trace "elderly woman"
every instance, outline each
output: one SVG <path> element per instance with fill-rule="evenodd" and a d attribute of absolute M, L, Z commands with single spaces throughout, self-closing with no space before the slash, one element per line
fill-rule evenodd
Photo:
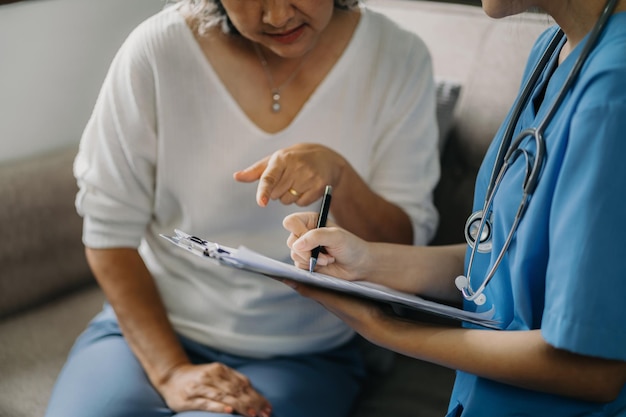
<path fill-rule="evenodd" d="M 158 236 L 179 228 L 231 246 L 242 244 L 279 259 L 288 259 L 282 220 L 296 205 L 307 209 L 320 198 L 326 185 L 333 185 L 334 197 L 331 215 L 334 221 L 364 239 L 423 245 L 432 235 L 438 220 L 430 197 L 438 178 L 437 134 L 431 61 L 423 43 L 382 16 L 354 2 L 323 0 L 181 1 L 148 19 L 132 32 L 114 59 L 87 127 L 74 166 L 80 190 L 75 204 L 84 221 L 83 239 L 89 264 L 108 301 L 77 341 L 56 384 L 46 416 L 77 417 L 211 416 L 235 413 L 248 416 L 309 417 L 346 417 L 363 381 L 364 371 L 352 329 L 314 302 L 303 298 L 279 282 L 246 272 L 227 269 L 187 254 Z"/>

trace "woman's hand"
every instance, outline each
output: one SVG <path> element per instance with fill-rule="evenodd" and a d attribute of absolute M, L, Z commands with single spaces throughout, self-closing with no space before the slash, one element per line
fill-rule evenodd
<path fill-rule="evenodd" d="M 279 200 L 286 205 L 295 203 L 300 206 L 307 206 L 322 197 L 326 185 L 336 186 L 340 181 L 344 167 L 348 164 L 346 160 L 334 151 L 322 145 L 304 143 L 279 150 L 246 168 L 234 173 L 235 180 L 242 182 L 251 182 L 259 180 L 256 198 L 258 204 L 263 207 L 267 205 L 270 200 Z"/>
<path fill-rule="evenodd" d="M 315 271 L 349 280 L 364 279 L 367 275 L 369 256 L 369 244 L 346 230 L 336 227 L 331 223 L 326 227 L 316 229 L 317 213 L 307 213 L 295 213 L 288 216 L 283 220 L 283 225 L 290 233 L 286 243 L 291 250 L 291 257 L 298 268 L 308 269 L 312 249 L 321 245 L 325 249 L 320 252 Z"/>
<path fill-rule="evenodd" d="M 253 388 L 247 377 L 236 371 L 220 363 L 198 365 L 185 364 L 174 369 L 167 380 L 159 385 L 158 389 L 166 402 L 169 408 L 177 412 L 192 410 L 198 410 L 219 413 L 236 413 L 244 416 L 257 417 L 269 417 L 271 413 L 271 406 L 267 400 Z"/>

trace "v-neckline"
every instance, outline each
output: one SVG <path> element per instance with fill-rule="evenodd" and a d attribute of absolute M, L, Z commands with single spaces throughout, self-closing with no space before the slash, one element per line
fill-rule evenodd
<path fill-rule="evenodd" d="M 368 18 L 364 7 L 360 6 L 360 17 L 355 29 L 342 54 L 320 82 L 295 116 L 284 128 L 274 132 L 270 132 L 262 128 L 250 118 L 230 92 L 203 51 L 201 46 L 194 35 L 192 30 L 188 25 L 185 19 L 178 10 L 173 10 L 180 22 L 184 27 L 183 31 L 192 45 L 191 47 L 194 58 L 199 60 L 212 81 L 214 86 L 218 89 L 221 96 L 225 98 L 227 104 L 244 124 L 257 135 L 264 138 L 270 138 L 279 136 L 287 132 L 292 129 L 309 109 L 314 106 L 319 99 L 318 97 L 323 96 L 323 92 L 342 74 L 341 67 L 349 64 L 352 55 L 357 52 L 360 35 L 359 34 L 367 24 L 363 21 Z"/>

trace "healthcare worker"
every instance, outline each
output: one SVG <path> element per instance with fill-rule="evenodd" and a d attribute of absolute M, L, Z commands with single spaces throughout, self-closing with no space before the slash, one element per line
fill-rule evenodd
<path fill-rule="evenodd" d="M 626 0 L 483 0 L 483 8 L 489 16 L 497 18 L 512 15 L 536 6 L 548 13 L 558 25 L 547 30 L 537 41 L 531 53 L 520 94 L 487 153 L 477 178 L 473 213 L 466 225 L 467 244 L 435 247 L 418 247 L 366 242 L 337 227 L 315 228 L 316 213 L 303 213 L 288 215 L 283 224 L 291 232 L 288 241 L 296 265 L 307 269 L 311 250 L 321 244 L 327 251 L 319 256 L 316 271 L 350 280 L 363 279 L 412 293 L 460 303 L 469 311 L 493 311 L 500 331 L 467 324 L 457 327 L 411 322 L 387 315 L 376 306 L 365 301 L 287 281 L 302 294 L 315 299 L 371 341 L 401 353 L 458 370 L 447 416 L 549 416 L 626 416 L 626 408 L 626 212 L 626 30 Z"/>

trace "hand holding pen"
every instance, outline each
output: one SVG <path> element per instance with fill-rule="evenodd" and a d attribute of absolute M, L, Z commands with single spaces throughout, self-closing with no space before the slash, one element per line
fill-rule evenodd
<path fill-rule="evenodd" d="M 375 244 L 364 240 L 328 220 L 328 226 L 319 229 L 315 227 L 319 219 L 318 213 L 306 212 L 294 212 L 283 219 L 283 226 L 290 234 L 287 240 L 287 245 L 291 251 L 291 258 L 296 268 L 309 269 L 312 252 L 316 247 L 321 246 L 320 257 L 315 267 L 325 274 L 351 281 L 364 279 L 369 276 L 371 268 L 372 253 Z"/>
<path fill-rule="evenodd" d="M 332 196 L 332 186 L 327 185 L 324 193 L 321 205 L 317 224 L 317 228 L 325 227 L 330 207 L 331 200 Z M 322 246 L 318 246 L 311 251 L 311 255 L 309 263 L 309 272 L 313 272 L 317 262 L 319 254 L 322 249 Z"/>

